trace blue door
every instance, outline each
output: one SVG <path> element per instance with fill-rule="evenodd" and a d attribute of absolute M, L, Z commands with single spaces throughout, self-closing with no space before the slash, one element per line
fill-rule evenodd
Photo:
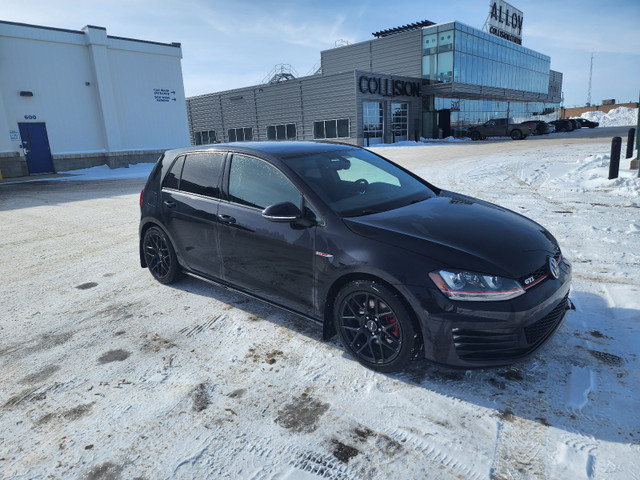
<path fill-rule="evenodd" d="M 53 172 L 53 167 L 48 138 L 45 123 L 18 123 L 23 146 L 27 161 L 28 169 L 30 174 L 36 174 L 49 173 Z"/>

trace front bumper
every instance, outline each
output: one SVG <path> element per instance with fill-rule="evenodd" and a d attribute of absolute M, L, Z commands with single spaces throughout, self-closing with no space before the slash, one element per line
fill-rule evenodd
<path fill-rule="evenodd" d="M 566 260 L 561 263 L 559 279 L 549 278 L 528 290 L 521 296 L 511 300 L 496 302 L 464 302 L 447 300 L 437 289 L 411 288 L 420 305 L 416 310 L 424 339 L 424 355 L 428 360 L 444 365 L 467 368 L 497 366 L 511 364 L 531 356 L 550 340 L 560 327 L 572 305 L 569 299 L 571 275 L 571 266 Z"/>

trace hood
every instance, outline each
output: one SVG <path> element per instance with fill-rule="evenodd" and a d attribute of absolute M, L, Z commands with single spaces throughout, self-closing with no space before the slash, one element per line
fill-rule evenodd
<path fill-rule="evenodd" d="M 358 217 L 344 219 L 348 227 L 357 234 L 406 249 L 432 259 L 435 264 L 451 268 L 462 268 L 519 279 L 545 265 L 548 257 L 556 254 L 559 250 L 556 240 L 544 227 L 525 217 L 509 210 L 477 199 L 449 192 L 442 191 L 439 195 L 415 204 L 384 212 Z"/>

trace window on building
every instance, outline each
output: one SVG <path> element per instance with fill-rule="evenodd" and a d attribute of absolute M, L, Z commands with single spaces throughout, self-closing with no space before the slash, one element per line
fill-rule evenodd
<path fill-rule="evenodd" d="M 401 141 L 408 140 L 408 103 L 391 103 L 392 126 L 392 130 L 394 141 Z"/>
<path fill-rule="evenodd" d="M 384 125 L 383 118 L 383 106 L 382 102 L 363 102 L 363 136 L 370 139 L 370 144 L 373 139 L 373 143 L 382 141 Z"/>
<path fill-rule="evenodd" d="M 314 122 L 314 139 L 348 138 L 350 136 L 349 119 L 338 119 L 336 120 L 331 120 Z"/>
<path fill-rule="evenodd" d="M 245 128 L 238 128 L 228 129 L 228 141 L 230 142 L 253 141 L 253 131 L 251 127 Z"/>
<path fill-rule="evenodd" d="M 302 196 L 295 186 L 277 169 L 265 161 L 252 157 L 235 154 L 232 159 L 229 176 L 229 193 L 231 201 L 243 205 L 255 208 L 263 209 L 270 205 L 288 201 L 298 206 L 302 204 Z"/>
<path fill-rule="evenodd" d="M 284 124 L 268 126 L 266 130 L 268 140 L 296 140 L 297 136 L 297 132 L 296 125 L 292 123 L 293 124 Z"/>
<path fill-rule="evenodd" d="M 203 145 L 215 143 L 217 142 L 216 131 L 214 130 L 207 130 L 203 131 L 194 131 L 194 145 Z"/>

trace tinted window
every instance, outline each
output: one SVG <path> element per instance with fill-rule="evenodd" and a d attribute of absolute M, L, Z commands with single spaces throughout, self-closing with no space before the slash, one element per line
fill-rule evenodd
<path fill-rule="evenodd" d="M 163 187 L 166 188 L 178 190 L 179 188 L 179 183 L 184 160 L 185 156 L 183 155 L 176 159 L 170 170 L 166 176 L 164 180 Z"/>
<path fill-rule="evenodd" d="M 231 164 L 229 182 L 229 193 L 231 201 L 256 208 L 263 209 L 270 205 L 288 201 L 300 207 L 301 201 L 301 195 L 289 180 L 278 170 L 273 166 L 259 159 L 242 155 L 234 155 Z"/>
<path fill-rule="evenodd" d="M 219 197 L 219 186 L 223 163 L 223 154 L 219 153 L 208 153 L 206 154 L 191 154 L 187 156 L 184 165 L 180 185 L 180 190 L 192 193 L 216 198 Z"/>

